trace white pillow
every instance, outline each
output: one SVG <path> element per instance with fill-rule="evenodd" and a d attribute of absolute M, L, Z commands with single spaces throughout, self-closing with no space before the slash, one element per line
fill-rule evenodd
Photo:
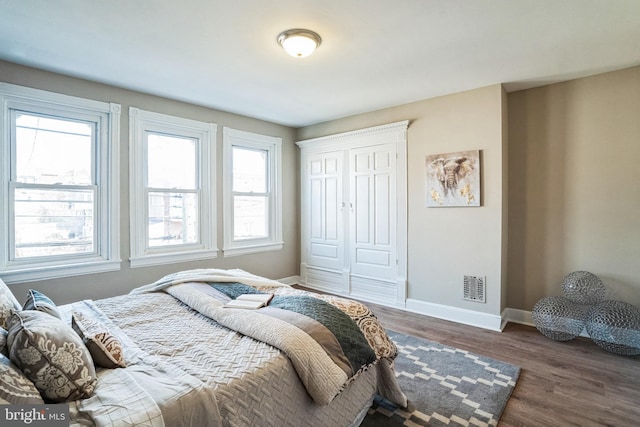
<path fill-rule="evenodd" d="M 21 306 L 11 291 L 5 283 L 0 279 L 0 327 L 7 329 L 7 322 L 11 314 L 11 310 L 21 310 Z"/>
<path fill-rule="evenodd" d="M 14 295 L 6 284 L 0 278 L 0 294 L 3 294 L 7 296 L 7 297 L 12 303 L 17 310 L 20 310 L 22 306 L 20 304 Z"/>

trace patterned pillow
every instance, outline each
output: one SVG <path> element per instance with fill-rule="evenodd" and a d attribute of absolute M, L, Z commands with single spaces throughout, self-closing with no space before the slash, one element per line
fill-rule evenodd
<path fill-rule="evenodd" d="M 13 304 L 14 305 L 16 309 L 20 309 L 21 307 L 18 301 L 13 294 L 9 288 L 3 281 L 4 280 L 0 279 L 0 294 L 5 295 L 6 295 Z"/>
<path fill-rule="evenodd" d="M 5 356 L 0 353 L 0 402 L 6 402 L 9 404 L 43 404 L 44 402 L 38 391 L 32 382 Z"/>
<path fill-rule="evenodd" d="M 12 303 L 6 295 L 0 293 L 0 327 L 5 328 L 7 327 L 8 320 L 11 315 L 12 311 L 16 309 Z"/>
<path fill-rule="evenodd" d="M 48 297 L 44 294 L 38 291 L 34 290 L 29 290 L 27 299 L 24 305 L 23 310 L 35 310 L 43 312 L 51 315 L 59 319 L 63 319 L 57 307 L 53 301 Z"/>
<path fill-rule="evenodd" d="M 5 283 L 0 279 L 0 327 L 6 328 L 7 321 L 11 314 L 11 309 L 20 310 L 21 306 L 11 291 Z"/>
<path fill-rule="evenodd" d="M 59 319 L 42 312 L 34 310 L 28 310 L 13 313 L 9 320 L 9 330 L 8 339 L 10 358 L 34 384 L 44 398 L 54 402 L 61 402 L 85 398 L 92 395 L 97 381 L 96 373 L 89 352 L 72 328 Z"/>
<path fill-rule="evenodd" d="M 99 322 L 78 312 L 73 312 L 72 319 L 72 327 L 80 337 L 89 350 L 95 364 L 99 366 L 112 369 L 119 367 L 127 367 L 123 357 L 122 346 L 121 342 L 114 336 L 109 331 L 106 327 Z"/>
<path fill-rule="evenodd" d="M 4 355 L 4 356 L 8 357 L 8 348 L 7 341 L 8 331 L 1 327 L 0 328 L 0 354 Z"/>

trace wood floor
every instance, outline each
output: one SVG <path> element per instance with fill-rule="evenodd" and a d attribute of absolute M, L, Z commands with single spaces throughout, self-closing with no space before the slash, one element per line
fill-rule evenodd
<path fill-rule="evenodd" d="M 518 426 L 611 426 L 622 427 L 640 426 L 640 356 L 626 357 L 607 352 L 596 345 L 588 338 L 579 338 L 566 342 L 557 342 L 543 336 L 533 327 L 511 323 L 500 333 L 367 303 L 385 327 L 398 332 L 423 338 L 483 355 L 519 366 L 521 373 L 515 389 L 500 420 L 499 427 Z"/>
<path fill-rule="evenodd" d="M 496 332 L 395 309 L 366 302 L 385 328 L 409 335 L 427 339 L 513 364 L 521 368 L 521 373 L 513 393 L 499 422 L 499 427 L 523 426 L 540 427 L 598 426 L 631 427 L 640 426 L 640 356 L 621 356 L 603 350 L 587 338 L 580 337 L 566 342 L 557 342 L 543 336 L 533 327 L 513 323 L 509 323 L 502 332 Z M 313 289 L 296 286 L 309 291 Z"/>

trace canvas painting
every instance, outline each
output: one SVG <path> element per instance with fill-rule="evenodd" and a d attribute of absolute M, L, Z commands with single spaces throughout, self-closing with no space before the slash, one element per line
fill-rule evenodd
<path fill-rule="evenodd" d="M 427 207 L 435 207 L 474 206 L 480 206 L 480 150 L 472 150 L 444 154 L 426 155 L 426 162 Z"/>

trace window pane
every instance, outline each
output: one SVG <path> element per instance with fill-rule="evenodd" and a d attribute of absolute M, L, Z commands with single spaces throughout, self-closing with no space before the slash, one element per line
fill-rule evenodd
<path fill-rule="evenodd" d="M 196 189 L 196 143 L 195 139 L 175 137 L 159 134 L 147 133 L 148 182 L 148 186 L 152 188 L 163 188 Z"/>
<path fill-rule="evenodd" d="M 94 190 L 74 190 L 34 189 L 16 188 L 15 193 L 15 259 L 30 257 L 88 253 L 94 253 Z"/>
<path fill-rule="evenodd" d="M 234 240 L 238 240 L 268 237 L 268 198 L 265 196 L 234 196 Z"/>
<path fill-rule="evenodd" d="M 267 161 L 267 150 L 257 150 L 233 147 L 233 192 L 244 192 L 267 193 Z"/>
<path fill-rule="evenodd" d="M 93 124 L 89 123 L 18 113 L 16 117 L 16 177 L 18 182 L 44 184 L 93 185 L 92 170 L 92 158 Z"/>
<path fill-rule="evenodd" d="M 198 225 L 197 194 L 193 193 L 179 193 L 149 192 L 148 246 L 152 247 L 172 245 L 199 243 L 198 230 Z"/>

